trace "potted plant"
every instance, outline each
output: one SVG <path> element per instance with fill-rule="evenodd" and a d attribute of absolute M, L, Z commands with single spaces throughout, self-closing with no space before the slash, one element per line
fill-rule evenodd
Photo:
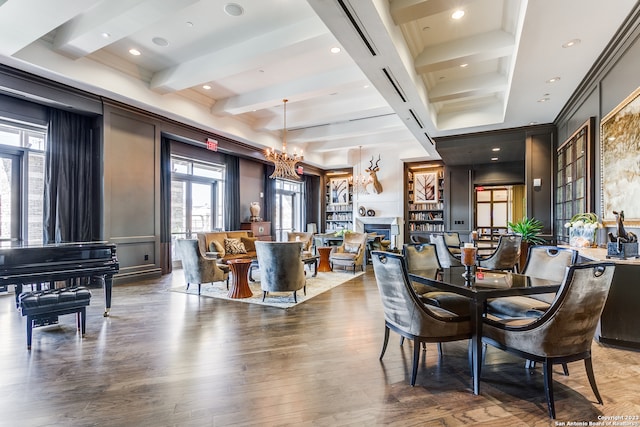
<path fill-rule="evenodd" d="M 543 244 L 547 242 L 539 235 L 543 229 L 543 224 L 538 220 L 534 218 L 528 218 L 525 216 L 520 221 L 514 222 L 508 222 L 508 226 L 514 233 L 522 236 L 522 241 L 520 251 L 519 269 L 523 268 L 527 258 L 529 246 Z"/>

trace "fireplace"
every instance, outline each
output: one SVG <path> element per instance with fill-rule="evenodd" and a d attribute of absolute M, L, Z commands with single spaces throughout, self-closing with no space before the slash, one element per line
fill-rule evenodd
<path fill-rule="evenodd" d="M 385 240 L 390 240 L 390 224 L 363 224 L 363 231 L 366 233 L 374 233 L 378 235 L 383 235 Z"/>
<path fill-rule="evenodd" d="M 394 238 L 391 234 L 392 225 L 396 227 L 400 225 L 397 217 L 361 217 L 355 219 L 355 231 L 360 232 L 380 234 L 385 236 L 385 240 L 390 240 L 394 246 L 395 244 L 395 240 L 398 236 Z"/>

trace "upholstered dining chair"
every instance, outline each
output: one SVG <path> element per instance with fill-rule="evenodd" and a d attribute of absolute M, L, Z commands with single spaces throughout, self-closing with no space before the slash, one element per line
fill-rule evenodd
<path fill-rule="evenodd" d="M 555 419 L 555 410 L 553 390 L 552 365 L 583 360 L 589 382 L 598 402 L 602 405 L 602 399 L 597 388 L 593 371 L 591 356 L 591 347 L 596 328 L 607 298 L 615 267 L 611 262 L 572 265 L 569 269 L 555 299 L 547 311 L 538 318 L 516 318 L 500 319 L 488 316 L 483 321 L 483 342 L 529 360 L 543 363 L 544 384 L 549 416 Z"/>
<path fill-rule="evenodd" d="M 460 259 L 453 254 L 450 250 L 442 234 L 430 234 L 430 240 L 436 247 L 439 262 L 442 267 L 446 268 L 458 266 L 462 266 Z"/>
<path fill-rule="evenodd" d="M 202 283 L 210 283 L 222 281 L 226 281 L 227 289 L 229 285 L 229 266 L 218 264 L 216 259 L 211 258 L 207 258 L 201 253 L 197 239 L 177 239 L 175 242 L 178 253 L 181 259 L 185 280 L 187 284 L 187 291 L 191 283 L 198 283 L 198 293 L 200 296 Z"/>
<path fill-rule="evenodd" d="M 573 249 L 554 246 L 531 246 L 529 250 L 526 263 L 522 273 L 528 276 L 542 279 L 553 280 L 559 283 L 563 281 L 568 267 L 576 263 L 578 255 L 577 251 Z M 538 317 L 548 309 L 556 294 L 552 293 L 527 296 L 513 296 L 491 299 L 487 303 L 487 312 L 500 317 Z"/>
<path fill-rule="evenodd" d="M 429 304 L 451 311 L 462 316 L 469 316 L 470 312 L 470 303 L 469 299 L 456 293 L 443 291 L 437 288 L 416 282 L 412 282 L 412 286 L 423 302 Z M 409 273 L 419 270 L 437 269 L 441 268 L 437 251 L 435 244 L 424 243 L 422 244 L 407 244 L 403 245 L 403 252 Z"/>
<path fill-rule="evenodd" d="M 356 266 L 364 270 L 364 262 L 367 238 L 367 234 L 358 232 L 344 233 L 342 245 L 332 248 L 329 259 L 332 266 L 341 266 L 345 268 L 352 267 L 355 275 Z"/>
<path fill-rule="evenodd" d="M 281 242 L 255 241 L 257 257 L 260 269 L 260 283 L 263 294 L 263 302 L 269 292 L 293 292 L 294 302 L 297 302 L 297 291 L 303 289 L 306 296 L 306 282 L 304 268 L 301 251 L 303 243 L 295 241 L 291 242 Z"/>
<path fill-rule="evenodd" d="M 500 270 L 515 271 L 519 258 L 522 236 L 513 234 L 506 234 L 500 236 L 496 250 L 490 255 L 486 257 L 478 259 L 478 266 L 484 268 L 495 270 Z"/>
<path fill-rule="evenodd" d="M 403 255 L 379 251 L 373 251 L 372 256 L 372 262 L 384 312 L 385 328 L 383 346 L 379 359 L 382 360 L 387 348 L 390 329 L 403 337 L 413 341 L 413 359 L 410 385 L 415 386 L 421 343 L 433 342 L 437 343 L 469 339 L 471 335 L 470 320 L 440 308 L 423 304 L 413 290 L 408 276 L 406 264 Z"/>
<path fill-rule="evenodd" d="M 458 232 L 452 231 L 446 231 L 442 233 L 442 237 L 443 235 L 446 244 L 450 251 L 455 255 L 459 255 L 460 253 L 461 242 L 460 237 Z"/>

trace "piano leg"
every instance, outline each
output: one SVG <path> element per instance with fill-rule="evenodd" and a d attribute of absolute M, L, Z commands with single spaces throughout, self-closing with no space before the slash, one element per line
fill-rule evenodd
<path fill-rule="evenodd" d="M 103 286 L 105 301 L 105 311 L 102 317 L 108 317 L 110 313 L 112 292 L 112 275 L 108 275 L 103 278 Z"/>

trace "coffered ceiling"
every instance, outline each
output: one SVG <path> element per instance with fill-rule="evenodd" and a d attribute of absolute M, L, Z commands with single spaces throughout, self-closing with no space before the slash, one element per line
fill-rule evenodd
<path fill-rule="evenodd" d="M 349 166 L 359 145 L 366 149 L 393 144 L 402 159 L 440 159 L 432 138 L 552 122 L 637 1 L 563 0 L 238 0 L 0 0 L 0 62 L 36 74 L 170 117 L 247 143 L 258 148 L 280 147 L 284 123 L 282 99 L 287 98 L 287 140 L 290 148 L 303 149 L 307 162 L 322 167 Z M 457 21 L 450 16 L 457 9 L 465 12 Z"/>

